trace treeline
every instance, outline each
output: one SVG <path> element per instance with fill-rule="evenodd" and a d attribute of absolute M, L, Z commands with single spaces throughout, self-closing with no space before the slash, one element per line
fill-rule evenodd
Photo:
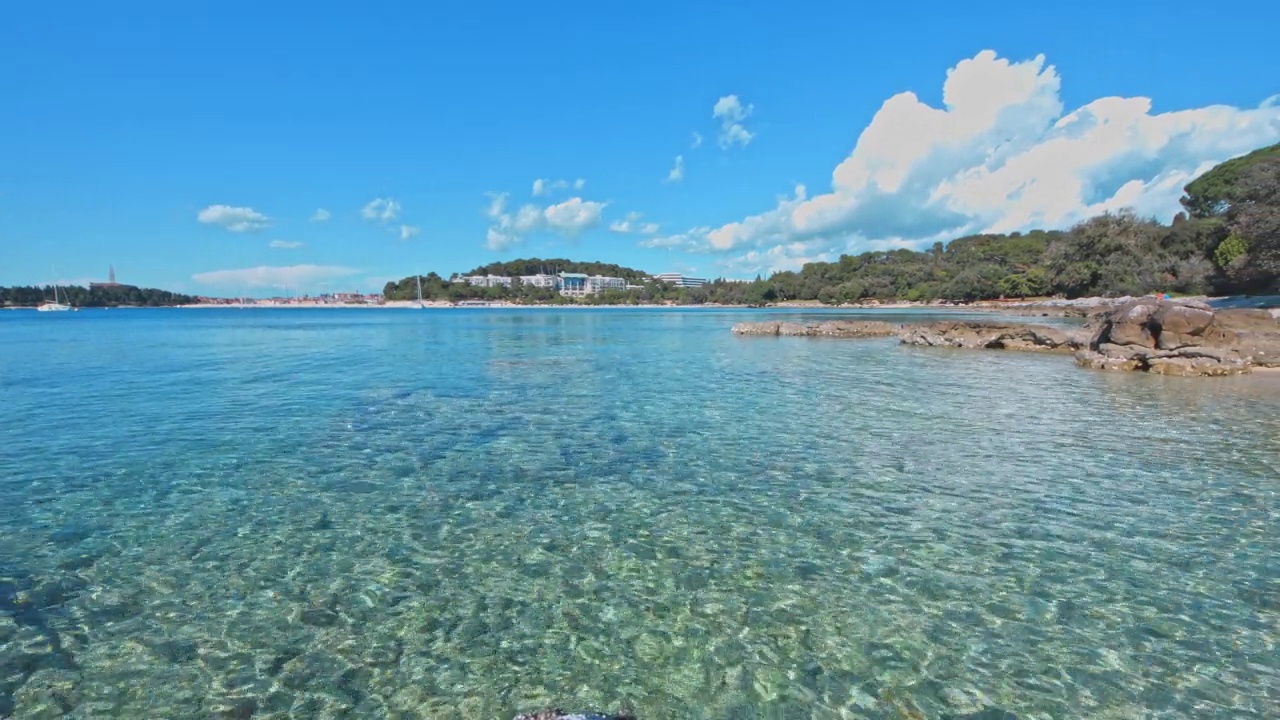
<path fill-rule="evenodd" d="M 610 263 L 573 261 L 566 259 L 547 259 L 531 258 L 491 263 L 475 269 L 465 275 L 527 276 L 541 274 L 572 273 L 623 278 L 631 284 L 638 284 L 649 276 L 642 271 Z"/>
<path fill-rule="evenodd" d="M 57 286 L 57 301 L 76 307 L 146 306 L 150 307 L 183 305 L 197 303 L 196 297 L 152 288 L 141 288 L 129 285 L 118 285 L 106 287 Z M 0 287 L 0 306 L 23 307 L 34 307 L 46 302 L 54 302 L 54 286 L 16 286 L 12 287 Z"/>
<path fill-rule="evenodd" d="M 521 286 L 517 280 L 511 288 L 480 288 L 442 279 L 434 273 L 423 278 L 423 298 L 435 300 L 502 300 L 525 303 L 633 304 L 650 303 L 761 305 L 781 301 L 817 301 L 834 304 L 897 300 L 962 302 L 1000 298 L 1116 296 L 1158 292 L 1218 295 L 1280 293 L 1280 148 L 1280 143 L 1220 164 L 1186 186 L 1182 204 L 1185 209 L 1168 225 L 1125 211 L 1101 215 L 1063 231 L 974 235 L 919 251 L 903 249 L 842 256 L 838 261 L 809 263 L 797 272 L 783 272 L 749 282 L 719 280 L 698 288 L 677 288 L 647 279 L 647 273 L 611 264 L 532 259 L 495 263 L 478 268 L 469 274 L 514 276 L 563 271 L 623 277 L 641 289 L 604 292 L 576 301 L 560 297 L 554 290 Z M 413 276 L 386 286 L 386 298 L 404 300 L 417 297 Z"/>
<path fill-rule="evenodd" d="M 735 281 L 717 280 L 698 288 L 677 288 L 662 282 L 648 280 L 646 274 L 630 269 L 633 274 L 629 282 L 639 285 L 639 289 L 605 291 L 582 298 L 565 298 L 552 288 L 543 288 L 522 284 L 516 275 L 511 286 L 483 287 L 472 286 L 461 280 L 451 282 L 432 272 L 421 277 L 423 301 L 442 301 L 457 302 L 470 300 L 499 301 L 521 304 L 579 304 L 602 305 L 674 303 L 679 304 L 702 304 L 714 302 L 729 304 L 762 304 L 767 301 L 765 294 L 769 282 L 744 283 Z M 383 293 L 386 300 L 414 300 L 418 296 L 414 275 L 385 285 Z M 590 264 L 580 262 L 579 267 Z"/>

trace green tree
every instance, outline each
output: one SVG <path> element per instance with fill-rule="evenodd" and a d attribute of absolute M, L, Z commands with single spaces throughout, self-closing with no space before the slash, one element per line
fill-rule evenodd
<path fill-rule="evenodd" d="M 1248 241 L 1240 236 L 1233 234 L 1224 239 L 1216 248 L 1213 255 L 1214 261 L 1219 268 L 1225 269 L 1239 258 L 1247 254 L 1249 249 Z"/>
<path fill-rule="evenodd" d="M 1224 215 L 1238 202 L 1248 201 L 1249 184 L 1242 181 L 1256 165 L 1273 165 L 1280 161 L 1280 143 L 1256 150 L 1246 155 L 1229 160 L 1216 166 L 1184 187 L 1185 195 L 1180 201 L 1192 217 L 1201 218 Z"/>

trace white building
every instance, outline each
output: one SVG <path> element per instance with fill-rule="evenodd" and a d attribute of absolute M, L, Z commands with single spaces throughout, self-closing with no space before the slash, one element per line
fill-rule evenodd
<path fill-rule="evenodd" d="M 568 297 L 583 297 L 606 290 L 625 290 L 627 286 L 626 281 L 621 278 L 604 276 L 590 276 L 579 273 L 559 273 L 556 277 L 556 287 L 561 295 Z"/>
<path fill-rule="evenodd" d="M 607 290 L 625 290 L 627 285 L 624 279 L 615 277 L 599 276 L 591 276 L 586 279 L 586 286 L 587 294 L 590 294 Z"/>
<path fill-rule="evenodd" d="M 601 276 L 590 276 L 579 273 L 560 273 L 555 275 L 540 274 L 519 277 L 521 284 L 533 287 L 555 289 L 561 294 L 568 297 L 583 297 L 606 290 L 625 290 L 629 287 L 624 279 L 615 277 Z M 516 278 L 503 276 L 486 275 L 457 277 L 455 281 L 463 281 L 472 286 L 481 287 L 510 287 Z"/>
<path fill-rule="evenodd" d="M 655 279 L 672 285 L 676 287 L 698 287 L 707 284 L 708 280 L 704 278 L 698 278 L 686 276 L 680 273 L 664 273 L 655 276 Z"/>
<path fill-rule="evenodd" d="M 465 276 L 460 278 L 471 286 L 484 287 L 510 287 L 512 283 L 512 277 L 489 275 L 483 276 Z"/>
<path fill-rule="evenodd" d="M 542 288 L 556 288 L 558 283 L 558 279 L 556 275 L 542 274 L 536 274 L 538 275 L 520 276 L 521 284 L 528 286 Z"/>

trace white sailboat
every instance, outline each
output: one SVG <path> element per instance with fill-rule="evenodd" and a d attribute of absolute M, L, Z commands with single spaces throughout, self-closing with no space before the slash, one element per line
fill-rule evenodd
<path fill-rule="evenodd" d="M 417 287 L 417 306 L 420 310 L 425 308 L 423 302 L 421 282 L 421 274 L 416 275 Z"/>
<path fill-rule="evenodd" d="M 72 306 L 58 302 L 57 287 L 56 282 L 53 287 L 54 297 L 54 301 L 43 303 L 37 307 L 37 310 L 43 312 L 63 312 L 73 310 Z"/>

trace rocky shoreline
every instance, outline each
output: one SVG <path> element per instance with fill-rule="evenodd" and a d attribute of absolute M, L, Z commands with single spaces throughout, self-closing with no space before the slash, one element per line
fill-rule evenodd
<path fill-rule="evenodd" d="M 1079 366 L 1101 370 L 1138 371 L 1181 376 L 1215 376 L 1245 374 L 1257 369 L 1280 369 L 1280 309 L 1239 309 L 1217 310 L 1198 300 L 1173 301 L 1141 297 L 1113 307 L 1094 308 L 1083 327 L 1069 328 L 1001 321 L 939 321 L 897 324 L 875 321 L 828 321 L 812 323 L 773 321 L 736 324 L 732 332 L 743 335 L 851 338 L 896 337 L 901 345 L 1071 353 Z"/>

